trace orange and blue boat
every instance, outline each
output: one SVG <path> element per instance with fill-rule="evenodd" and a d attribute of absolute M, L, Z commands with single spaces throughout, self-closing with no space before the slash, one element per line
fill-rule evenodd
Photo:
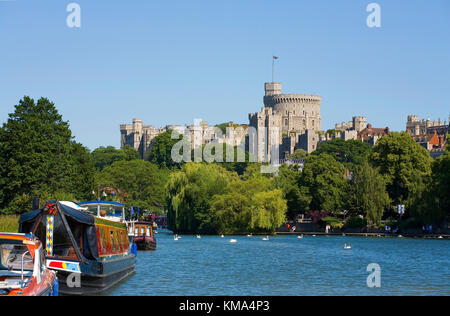
<path fill-rule="evenodd" d="M 52 201 L 46 203 L 44 208 L 22 215 L 19 221 L 20 225 L 19 232 L 32 234 L 44 242 L 47 267 L 58 272 L 59 286 L 59 292 L 64 295 L 92 295 L 104 293 L 133 274 L 135 267 L 135 255 L 132 251 L 128 238 L 127 227 L 123 217 L 109 217 L 104 211 L 94 214 L 90 212 L 88 208 L 84 208 L 72 202 Z"/>
<path fill-rule="evenodd" d="M 45 255 L 42 243 L 32 235 L 20 234 L 0 233 L 0 296 L 58 296 L 58 282 L 56 272 L 47 268 L 45 262 Z"/>

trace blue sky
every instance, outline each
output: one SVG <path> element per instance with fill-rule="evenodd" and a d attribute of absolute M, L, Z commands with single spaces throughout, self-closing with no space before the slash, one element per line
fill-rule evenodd
<path fill-rule="evenodd" d="M 155 1 L 149 0 L 107 1 L 103 0 L 80 0 L 82 24 L 80 30 L 66 27 L 67 7 L 71 0 L 0 0 L 0 121 L 5 122 L 19 100 L 25 95 L 37 98 L 44 96 L 53 101 L 65 119 L 69 121 L 76 140 L 92 149 L 104 145 L 120 146 L 119 124 L 131 122 L 134 117 L 142 118 L 145 124 L 157 126 L 190 123 L 199 117 L 213 124 L 229 121 L 248 124 L 248 113 L 261 110 L 265 82 L 271 80 L 272 55 L 279 56 L 275 79 L 282 82 L 284 92 L 318 94 L 322 96 L 322 129 L 332 128 L 336 122 L 349 121 L 353 115 L 365 115 L 373 126 L 404 130 L 408 113 L 424 117 L 448 119 L 450 112 L 450 0 L 400 0 L 378 1 L 382 10 L 382 28 L 368 28 L 366 24 L 368 0 L 276 0 L 176 0 Z"/>

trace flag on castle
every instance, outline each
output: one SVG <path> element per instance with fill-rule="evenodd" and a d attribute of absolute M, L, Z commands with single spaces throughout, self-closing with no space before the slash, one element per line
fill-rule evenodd
<path fill-rule="evenodd" d="M 279 57 L 275 56 L 273 56 L 274 61 L 275 60 L 279 59 Z"/>

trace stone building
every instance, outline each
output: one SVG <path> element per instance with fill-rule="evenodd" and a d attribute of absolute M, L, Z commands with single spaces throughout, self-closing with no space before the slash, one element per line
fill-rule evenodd
<path fill-rule="evenodd" d="M 175 131 L 184 136 L 190 141 L 192 149 L 205 145 L 212 142 L 225 143 L 235 147 L 241 145 L 245 140 L 247 133 L 248 126 L 244 125 L 237 125 L 232 122 L 229 123 L 229 128 L 224 135 L 216 126 L 208 126 L 208 122 L 199 120 L 190 125 L 168 125 L 163 128 L 156 128 L 150 125 L 144 125 L 141 119 L 133 119 L 133 124 L 128 124 L 120 125 L 121 137 L 121 149 L 126 145 L 129 145 L 137 150 L 142 158 L 151 145 L 153 140 L 159 135 L 167 131 Z"/>
<path fill-rule="evenodd" d="M 438 135 L 447 134 L 449 129 L 450 119 L 449 115 L 449 125 L 446 120 L 442 122 L 441 119 L 436 120 L 432 121 L 428 118 L 426 121 L 425 119 L 419 120 L 419 117 L 416 115 L 409 115 L 407 119 L 406 127 L 406 131 L 412 136 L 421 136 L 429 134 L 432 134 L 435 129 L 438 133 Z"/>
<path fill-rule="evenodd" d="M 375 146 L 379 139 L 384 136 L 388 135 L 390 131 L 389 127 L 383 128 L 375 128 L 370 124 L 368 124 L 367 127 L 358 133 L 358 138 L 356 139 L 369 143 L 372 147 Z"/>
<path fill-rule="evenodd" d="M 436 158 L 443 154 L 446 148 L 448 140 L 448 135 L 450 132 L 450 116 L 448 124 L 447 121 L 441 121 L 441 119 L 433 121 L 429 119 L 425 120 L 424 119 L 420 120 L 418 116 L 414 115 L 409 115 L 407 121 L 406 130 L 417 143 L 428 150 L 433 158 Z"/>
<path fill-rule="evenodd" d="M 285 158 L 296 150 L 301 148 L 310 152 L 316 149 L 318 136 L 317 134 L 321 129 L 321 117 L 320 108 L 322 100 L 320 96 L 304 94 L 282 94 L 282 84 L 278 82 L 271 82 L 265 84 L 264 106 L 260 112 L 249 114 L 249 125 L 257 130 L 256 138 L 257 156 L 259 161 L 267 161 L 271 159 L 271 148 L 278 146 L 280 158 Z"/>
<path fill-rule="evenodd" d="M 366 128 L 368 124 L 367 122 L 367 118 L 363 116 L 354 116 L 351 121 L 347 123 L 343 122 L 340 124 L 335 124 L 335 130 L 340 131 L 350 131 L 354 130 L 358 133 L 365 129 Z"/>

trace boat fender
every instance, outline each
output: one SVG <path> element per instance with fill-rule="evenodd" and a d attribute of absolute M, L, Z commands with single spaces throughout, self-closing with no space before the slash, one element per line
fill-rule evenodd
<path fill-rule="evenodd" d="M 135 255 L 136 257 L 137 255 L 137 244 L 135 243 L 133 243 L 131 249 L 131 253 Z"/>
<path fill-rule="evenodd" d="M 56 277 L 52 285 L 51 286 L 51 290 L 50 295 L 51 297 L 55 297 L 59 296 L 59 283 L 57 278 Z"/>

